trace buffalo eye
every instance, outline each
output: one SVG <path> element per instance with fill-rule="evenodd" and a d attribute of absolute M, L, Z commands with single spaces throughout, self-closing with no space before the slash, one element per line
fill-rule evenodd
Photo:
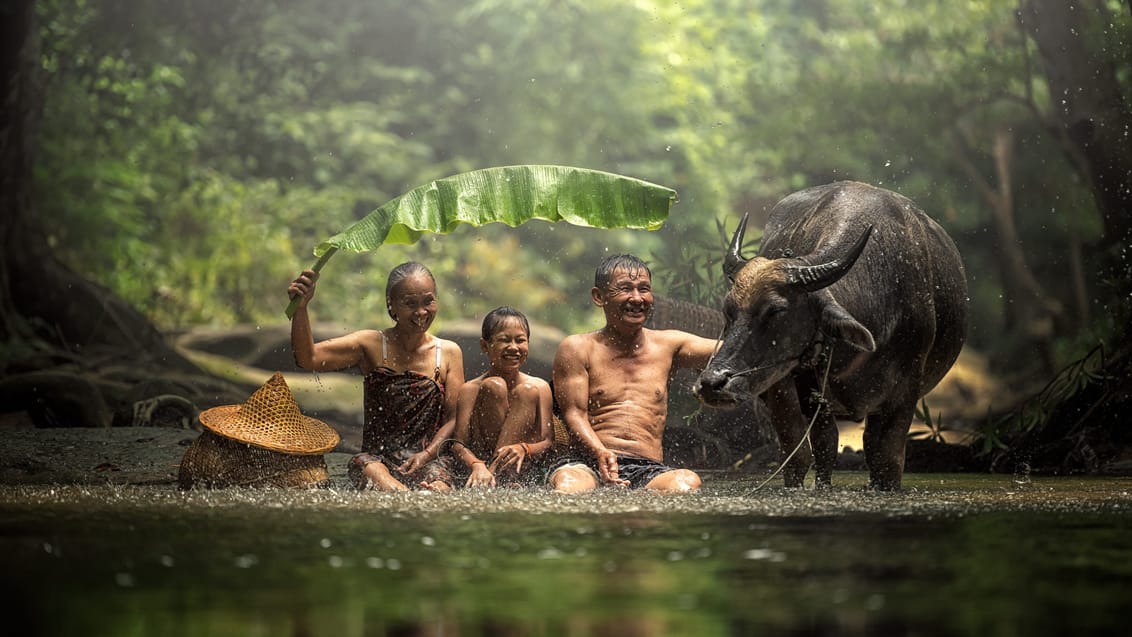
<path fill-rule="evenodd" d="M 761 321 L 765 323 L 775 319 L 785 313 L 789 306 L 784 302 L 771 302 L 764 306 L 763 310 L 760 313 Z"/>

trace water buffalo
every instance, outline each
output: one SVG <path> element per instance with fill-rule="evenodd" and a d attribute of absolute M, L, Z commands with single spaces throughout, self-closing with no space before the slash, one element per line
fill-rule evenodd
<path fill-rule="evenodd" d="M 747 261 L 740 254 L 747 218 L 740 222 L 723 265 L 732 285 L 724 300 L 725 327 L 719 352 L 695 381 L 694 392 L 708 406 L 731 406 L 752 395 L 763 395 L 785 453 L 796 449 L 811 422 L 810 448 L 803 447 L 783 469 L 786 487 L 800 487 L 811 464 L 816 465 L 816 486 L 829 486 L 838 444 L 835 416 L 865 421 L 864 450 L 872 487 L 883 490 L 900 489 L 907 436 L 918 400 L 937 384 L 958 357 L 966 335 L 967 293 L 965 273 L 958 250 L 947 233 L 908 198 L 893 192 L 858 182 L 839 182 L 797 191 L 778 202 L 770 212 L 759 256 Z"/>

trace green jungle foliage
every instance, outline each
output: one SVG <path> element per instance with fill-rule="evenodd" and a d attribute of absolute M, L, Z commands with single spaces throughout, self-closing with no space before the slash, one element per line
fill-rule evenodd
<path fill-rule="evenodd" d="M 312 247 L 416 185 L 460 172 L 513 164 L 560 164 L 613 172 L 671 187 L 680 193 L 664 229 L 656 233 L 600 230 L 536 223 L 513 229 L 496 223 L 359 255 L 340 255 L 320 284 L 313 317 L 357 327 L 380 327 L 384 320 L 382 291 L 387 270 L 407 258 L 424 261 L 438 277 L 444 320 L 477 319 L 500 303 L 518 306 L 533 318 L 568 331 L 591 328 L 598 317 L 587 299 L 594 265 L 606 253 L 632 251 L 652 261 L 660 293 L 714 305 L 723 289 L 718 270 L 725 237 L 745 211 L 760 221 L 772 203 L 794 189 L 840 179 L 855 179 L 894 189 L 914 199 L 952 233 L 967 262 L 972 308 L 971 345 L 991 353 L 1002 370 L 1037 367 L 1033 339 L 1042 338 L 1058 365 L 1080 356 L 1113 333 L 1111 303 L 1128 303 L 1096 273 L 1101 256 L 1083 248 L 1100 239 L 1103 228 L 1091 194 L 1042 120 L 1051 104 L 1032 44 L 1015 20 L 1016 0 L 957 3 L 945 0 L 691 0 L 684 2 L 596 0 L 241 1 L 47 0 L 39 4 L 47 87 L 37 171 L 37 207 L 59 257 L 125 297 L 165 329 L 195 324 L 278 323 L 288 281 L 313 262 Z M 1013 293 L 1003 280 L 994 218 L 980 183 L 996 183 L 995 143 L 1011 143 L 1014 224 L 1027 266 L 1057 321 L 1038 337 L 1010 322 Z M 1132 99 L 1127 47 L 1132 20 L 1119 2 L 1109 1 L 1113 20 L 1094 47 L 1114 58 L 1126 99 Z"/>

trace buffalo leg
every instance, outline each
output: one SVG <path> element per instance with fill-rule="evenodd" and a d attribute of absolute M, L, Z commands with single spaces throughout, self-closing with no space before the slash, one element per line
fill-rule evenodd
<path fill-rule="evenodd" d="M 802 413 L 806 427 L 813 422 L 810 432 L 810 444 L 815 460 L 815 487 L 820 488 L 832 486 L 832 472 L 835 465 L 839 438 L 835 420 L 830 411 L 825 405 L 820 385 L 815 375 L 810 372 L 798 375 L 796 385 Z"/>
<path fill-rule="evenodd" d="M 836 462 L 838 442 L 839 438 L 835 420 L 828 409 L 823 408 L 818 415 L 810 434 L 811 444 L 815 458 L 815 487 L 828 487 L 832 485 L 832 472 Z"/>
<path fill-rule="evenodd" d="M 869 414 L 863 436 L 865 457 L 870 476 L 869 483 L 870 488 L 887 491 L 900 490 L 905 460 L 905 446 L 913 415 L 915 402 L 909 401 L 902 405 L 896 406 L 890 405 L 876 413 Z"/>
<path fill-rule="evenodd" d="M 770 413 L 773 426 L 777 434 L 782 452 L 782 459 L 787 458 L 801 442 L 805 427 L 796 389 L 794 384 L 789 378 L 772 386 L 764 395 L 764 400 Z M 798 450 L 793 457 L 783 468 L 784 483 L 787 488 L 803 487 L 805 476 L 813 462 L 813 454 L 807 446 Z"/>

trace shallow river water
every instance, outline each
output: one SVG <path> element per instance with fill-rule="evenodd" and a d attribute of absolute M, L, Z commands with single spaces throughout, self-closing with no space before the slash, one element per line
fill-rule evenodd
<path fill-rule="evenodd" d="M 707 475 L 702 493 L 675 497 L 613 491 L 567 498 L 540 491 L 376 494 L 334 489 L 310 491 L 246 490 L 183 493 L 169 487 L 0 486 L 0 566 L 6 635 L 456 635 L 991 635 L 1129 634 L 1132 572 L 1132 479 L 1079 479 L 910 474 L 900 494 L 865 492 L 862 473 L 841 473 L 830 491 L 791 491 L 731 477 Z"/>

